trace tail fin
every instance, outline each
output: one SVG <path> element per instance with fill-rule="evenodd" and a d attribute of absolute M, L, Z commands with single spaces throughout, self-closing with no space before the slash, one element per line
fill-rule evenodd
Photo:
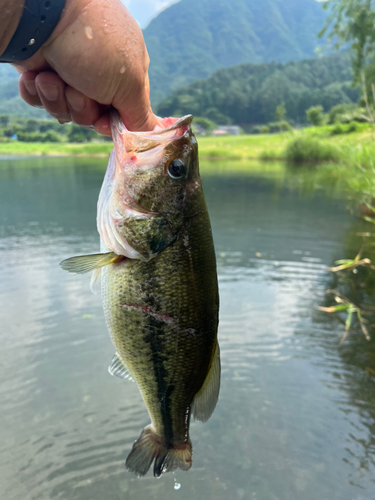
<path fill-rule="evenodd" d="M 190 440 L 186 443 L 175 447 L 167 447 L 162 441 L 154 432 L 150 424 L 142 432 L 139 438 L 134 444 L 132 449 L 126 460 L 126 468 L 130 471 L 135 473 L 140 476 L 145 475 L 148 471 L 155 458 L 154 469 L 154 476 L 159 477 L 164 473 L 175 470 L 179 468 L 183 470 L 189 470 L 192 464 L 192 448 Z"/>

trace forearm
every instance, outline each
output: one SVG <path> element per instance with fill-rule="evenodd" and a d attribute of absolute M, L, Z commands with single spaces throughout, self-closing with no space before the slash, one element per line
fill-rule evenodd
<path fill-rule="evenodd" d="M 24 0 L 0 0 L 0 55 L 4 52 L 8 45 L 18 25 L 23 12 Z"/>

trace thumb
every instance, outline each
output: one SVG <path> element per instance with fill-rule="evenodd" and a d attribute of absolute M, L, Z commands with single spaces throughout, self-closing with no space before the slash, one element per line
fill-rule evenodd
<path fill-rule="evenodd" d="M 154 114 L 151 108 L 149 96 L 148 78 L 147 77 L 145 86 L 127 96 L 125 100 L 119 104 L 113 101 L 113 106 L 117 109 L 127 129 L 131 131 L 152 131 L 158 123 L 158 119 Z"/>

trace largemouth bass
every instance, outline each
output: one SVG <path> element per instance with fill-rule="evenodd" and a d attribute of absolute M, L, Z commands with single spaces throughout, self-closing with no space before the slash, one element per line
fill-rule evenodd
<path fill-rule="evenodd" d="M 192 116 L 163 120 L 164 129 L 137 133 L 128 131 L 116 113 L 111 118 L 115 148 L 111 155 L 98 202 L 97 225 L 101 240 L 101 254 L 71 258 L 61 264 L 64 269 L 80 273 L 94 270 L 94 281 L 101 273 L 101 292 L 106 321 L 116 353 L 109 368 L 110 374 L 133 379 L 137 383 L 151 418 L 151 424 L 144 429 L 127 457 L 126 468 L 140 476 L 145 475 L 154 461 L 154 477 L 176 469 L 188 470 L 192 464 L 192 447 L 189 435 L 189 425 L 191 417 L 204 422 L 211 416 L 218 398 L 220 382 L 220 358 L 217 337 L 219 303 L 215 255 L 210 223 L 199 173 L 197 143 L 191 128 Z"/>

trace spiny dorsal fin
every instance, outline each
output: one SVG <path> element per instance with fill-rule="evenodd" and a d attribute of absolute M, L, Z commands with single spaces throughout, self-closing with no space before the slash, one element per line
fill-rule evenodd
<path fill-rule="evenodd" d="M 74 273 L 83 274 L 94 270 L 111 264 L 120 262 L 127 258 L 121 255 L 120 256 L 112 252 L 107 253 L 79 256 L 73 257 L 65 260 L 60 263 L 60 266 L 66 271 Z"/>
<path fill-rule="evenodd" d="M 110 366 L 108 367 L 108 371 L 111 375 L 115 376 L 132 381 L 134 381 L 134 380 L 130 371 L 123 361 L 121 359 L 117 352 L 112 359 Z"/>
<path fill-rule="evenodd" d="M 217 343 L 213 357 L 211 367 L 201 388 L 195 395 L 192 406 L 192 414 L 196 420 L 203 422 L 208 421 L 216 406 L 219 394 L 220 386 L 220 375 L 221 371 L 220 358 L 220 351 L 218 343 Z"/>

